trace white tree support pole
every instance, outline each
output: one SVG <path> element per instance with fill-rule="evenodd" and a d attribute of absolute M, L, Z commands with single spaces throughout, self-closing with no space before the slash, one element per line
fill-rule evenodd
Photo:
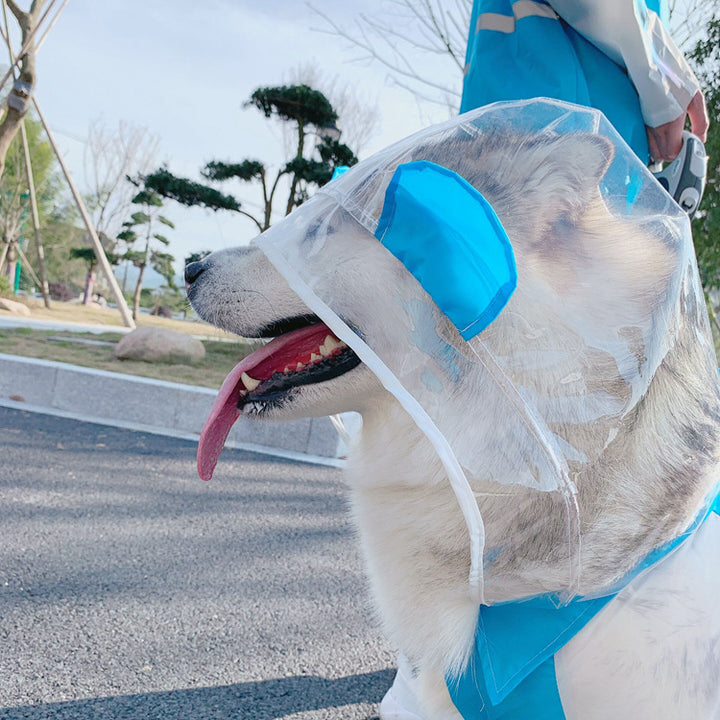
<path fill-rule="evenodd" d="M 92 242 L 94 251 L 99 264 L 110 286 L 114 298 L 122 317 L 123 323 L 131 329 L 136 327 L 124 297 L 121 291 L 108 260 L 83 201 L 74 183 L 44 116 L 35 97 L 33 95 L 33 103 L 46 133 L 52 148 L 57 158 Z"/>
<path fill-rule="evenodd" d="M 2 273 L 2 269 L 7 255 L 9 250 L 10 243 L 5 243 L 4 241 L 2 251 L 0 254 L 0 274 Z"/>
<path fill-rule="evenodd" d="M 40 280 L 34 271 L 27 257 L 20 244 L 21 243 L 16 243 L 17 251 L 21 261 L 25 264 L 27 270 L 36 284 L 40 285 L 41 281 Z"/>
<path fill-rule="evenodd" d="M 39 283 L 44 302 L 46 308 L 50 309 L 50 293 L 45 271 L 45 260 L 44 249 L 40 232 L 40 224 L 37 206 L 35 185 L 27 136 L 24 118 L 19 128 L 23 145 L 31 208 L 31 213 L 32 217 L 40 278 Z"/>

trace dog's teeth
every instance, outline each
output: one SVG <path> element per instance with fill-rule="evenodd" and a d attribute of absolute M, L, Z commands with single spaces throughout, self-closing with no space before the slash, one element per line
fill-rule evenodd
<path fill-rule="evenodd" d="M 346 346 L 346 344 L 333 336 L 329 334 L 325 337 L 323 345 L 320 349 L 322 354 L 326 356 L 331 354 L 338 349 Z M 323 353 L 323 347 L 326 350 Z"/>
<path fill-rule="evenodd" d="M 291 370 L 289 366 L 286 366 L 283 371 L 284 374 L 287 374 L 291 372 Z"/>
<path fill-rule="evenodd" d="M 322 355 L 316 354 L 317 353 L 312 353 L 310 358 L 310 362 L 315 362 L 322 359 Z"/>
<path fill-rule="evenodd" d="M 247 390 L 251 392 L 255 390 L 259 386 L 261 381 L 255 379 L 251 377 L 244 371 L 241 376 L 241 380 L 244 386 Z"/>
<path fill-rule="evenodd" d="M 305 366 L 303 363 L 299 362 L 298 362 L 296 367 L 296 371 L 298 371 L 302 370 Z"/>

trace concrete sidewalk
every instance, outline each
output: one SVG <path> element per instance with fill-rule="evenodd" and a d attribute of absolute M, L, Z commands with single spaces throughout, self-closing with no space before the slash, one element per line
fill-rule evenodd
<path fill-rule="evenodd" d="M 84 333 L 102 334 L 108 332 L 120 333 L 125 334 L 132 330 L 128 327 L 116 325 L 86 324 L 67 321 L 57 321 L 38 318 L 0 314 L 0 328 L 16 329 L 23 327 L 30 328 L 34 330 L 66 331 Z"/>
<path fill-rule="evenodd" d="M 187 439 L 197 440 L 216 395 L 216 390 L 82 367 L 64 363 L 0 354 L 0 406 L 9 407 Z M 293 459 L 329 465 L 341 465 L 347 448 L 330 418 L 311 418 L 285 423 L 256 422 L 240 417 L 228 438 L 227 446 L 255 451 Z M 352 413 L 343 419 L 351 425 L 358 423 L 357 417 Z"/>
<path fill-rule="evenodd" d="M 127 334 L 133 329 L 121 325 L 89 324 L 75 322 L 11 315 L 0 312 L 0 328 L 15 329 L 23 327 L 41 331 L 63 331 L 95 334 L 110 333 Z M 197 332 L 191 334 L 198 339 L 218 341 L 219 337 L 207 333 L 211 326 L 201 323 L 195 323 Z"/>

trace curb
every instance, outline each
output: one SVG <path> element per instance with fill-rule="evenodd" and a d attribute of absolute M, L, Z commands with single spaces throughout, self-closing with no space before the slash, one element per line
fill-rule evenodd
<path fill-rule="evenodd" d="M 0 406 L 47 414 L 197 441 L 216 395 L 213 389 L 187 385 L 94 369 L 53 361 L 41 360 L 0 353 Z M 225 446 L 318 464 L 341 466 L 347 449 L 330 418 L 309 418 L 285 423 L 259 422 L 240 417 L 231 431 Z M 348 414 L 347 421 L 355 422 L 354 414 Z"/>

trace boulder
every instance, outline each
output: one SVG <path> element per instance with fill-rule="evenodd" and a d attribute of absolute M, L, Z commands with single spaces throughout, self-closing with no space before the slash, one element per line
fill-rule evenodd
<path fill-rule="evenodd" d="M 21 303 L 4 298 L 0 298 L 0 309 L 5 310 L 15 315 L 31 316 L 31 311 L 27 306 Z"/>
<path fill-rule="evenodd" d="M 205 355 L 205 349 L 201 342 L 195 338 L 185 334 L 165 329 L 152 327 L 141 327 L 125 335 L 117 344 L 114 350 L 115 356 L 120 359 L 142 360 L 148 362 L 183 364 L 194 364 L 201 361 Z"/>
<path fill-rule="evenodd" d="M 152 310 L 150 314 L 154 316 L 162 317 L 171 319 L 173 316 L 172 310 L 169 307 L 160 305 L 161 306 L 155 306 Z"/>

